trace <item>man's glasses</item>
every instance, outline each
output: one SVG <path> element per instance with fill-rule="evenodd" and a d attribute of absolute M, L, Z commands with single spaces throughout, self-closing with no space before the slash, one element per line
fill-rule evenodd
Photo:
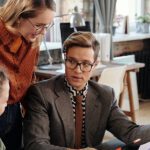
<path fill-rule="evenodd" d="M 84 61 L 80 63 L 76 60 L 71 58 L 66 58 L 65 61 L 66 67 L 68 67 L 68 68 L 73 70 L 78 66 L 79 66 L 81 71 L 86 72 L 90 72 L 92 68 L 93 67 L 95 62 L 93 63 L 88 62 Z"/>
<path fill-rule="evenodd" d="M 32 20 L 27 19 L 28 21 L 33 27 L 36 31 L 37 32 L 39 33 L 40 32 L 44 30 L 44 29 L 47 30 L 47 29 L 52 27 L 54 24 L 54 22 L 51 23 L 46 25 L 35 25 L 30 21 Z"/>

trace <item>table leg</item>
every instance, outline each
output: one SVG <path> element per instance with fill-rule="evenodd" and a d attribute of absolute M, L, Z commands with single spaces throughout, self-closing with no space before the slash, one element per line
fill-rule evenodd
<path fill-rule="evenodd" d="M 129 112 L 125 111 L 125 113 L 131 117 L 132 121 L 136 122 L 134 121 L 136 121 L 135 118 L 134 102 L 133 98 L 132 85 L 131 86 L 130 72 L 128 71 L 127 70 L 126 75 L 127 87 L 129 99 L 129 103 L 130 111 Z"/>

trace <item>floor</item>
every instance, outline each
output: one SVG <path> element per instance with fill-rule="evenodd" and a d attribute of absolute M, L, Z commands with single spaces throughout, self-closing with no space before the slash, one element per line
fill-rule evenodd
<path fill-rule="evenodd" d="M 136 115 L 136 123 L 139 124 L 143 125 L 144 124 L 150 124 L 150 118 L 149 120 L 150 116 L 150 100 L 146 100 L 144 101 L 140 101 L 139 106 L 139 110 L 137 110 L 135 111 Z M 108 140 L 112 139 L 113 135 L 111 133 L 107 132 L 106 133 L 104 139 L 104 141 L 108 141 Z"/>
<path fill-rule="evenodd" d="M 139 108 L 140 106 L 139 110 L 136 110 L 136 122 L 139 124 L 150 124 L 150 118 L 149 120 L 150 116 L 150 100 L 145 100 L 147 101 L 140 101 L 140 103 Z"/>

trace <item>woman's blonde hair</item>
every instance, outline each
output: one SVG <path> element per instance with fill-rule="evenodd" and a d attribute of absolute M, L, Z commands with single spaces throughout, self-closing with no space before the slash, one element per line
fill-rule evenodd
<path fill-rule="evenodd" d="M 94 52 L 94 58 L 95 62 L 97 60 L 100 49 L 100 45 L 98 41 L 96 39 L 94 35 L 90 32 L 84 32 L 78 31 L 80 32 L 75 32 L 73 33 L 64 41 L 63 48 L 64 53 L 66 53 L 66 55 L 69 49 L 70 48 L 76 46 L 87 48 L 92 48 Z"/>
<path fill-rule="evenodd" d="M 39 15 L 40 11 L 45 9 L 47 8 L 53 11 L 57 10 L 56 9 L 56 5 L 54 1 L 55 0 L 6 0 L 6 1 L 2 7 L 0 7 L 0 17 L 2 18 L 3 22 L 7 24 L 9 26 L 13 27 L 17 26 L 18 22 L 19 19 L 21 18 L 25 19 L 37 17 L 35 16 Z M 41 43 L 42 36 L 42 34 L 32 45 L 33 48 L 39 46 L 40 41 Z"/>
<path fill-rule="evenodd" d="M 48 8 L 54 11 L 56 10 L 56 5 L 54 1 L 52 0 L 6 0 L 5 4 L 1 7 L 0 8 L 0 15 L 5 23 L 6 23 L 11 26 L 13 26 L 18 22 L 16 21 L 20 18 L 28 19 L 26 18 L 33 18 L 37 16 L 40 9 L 41 10 L 47 8 Z"/>

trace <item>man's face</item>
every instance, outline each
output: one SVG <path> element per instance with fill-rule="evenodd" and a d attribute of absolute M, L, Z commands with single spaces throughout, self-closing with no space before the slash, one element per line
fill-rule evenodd
<path fill-rule="evenodd" d="M 70 59 L 73 62 L 71 63 L 78 62 L 76 63 L 81 63 L 85 64 L 83 65 L 82 66 L 86 66 L 86 64 L 91 64 L 91 70 L 89 71 L 83 71 L 83 68 L 82 70 L 81 65 L 79 66 L 78 64 L 76 68 L 72 69 L 67 66 L 67 62 L 66 60 L 65 67 L 65 72 L 67 80 L 70 84 L 72 86 L 76 89 L 78 90 L 82 90 L 84 87 L 86 83 L 87 83 L 91 76 L 93 68 L 95 67 L 94 62 L 94 52 L 92 48 L 86 48 L 80 47 L 74 46 L 76 47 L 71 47 L 68 51 L 67 55 L 66 53 L 66 58 Z"/>

